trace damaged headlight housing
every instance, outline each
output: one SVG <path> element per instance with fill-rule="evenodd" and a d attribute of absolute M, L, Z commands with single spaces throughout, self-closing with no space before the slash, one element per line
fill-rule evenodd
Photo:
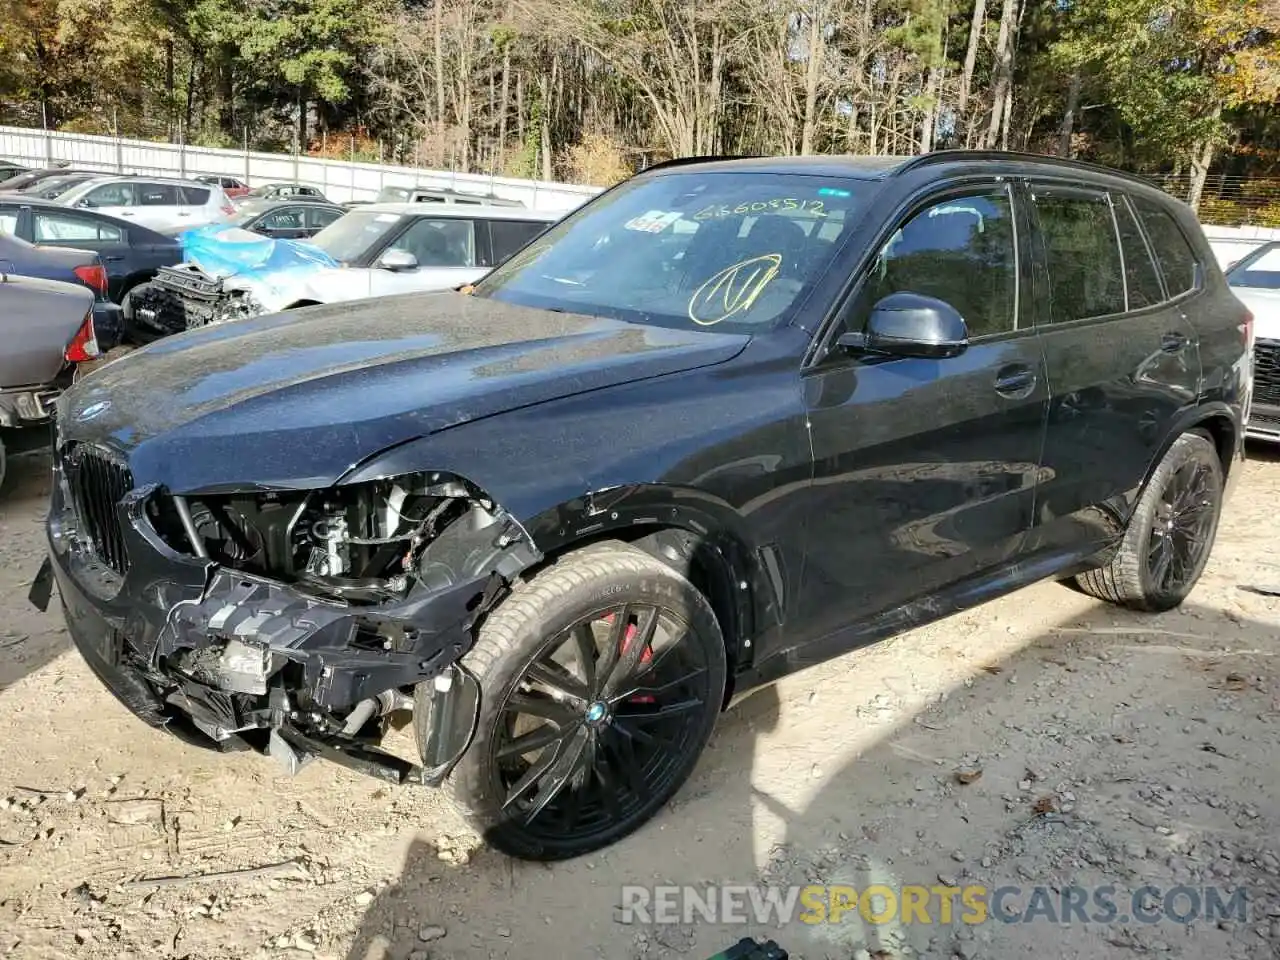
<path fill-rule="evenodd" d="M 187 553 L 193 552 L 226 567 L 278 580 L 319 595 L 356 604 L 403 600 L 414 588 L 441 589 L 496 569 L 500 553 L 517 537 L 509 517 L 480 490 L 456 475 L 434 472 L 421 472 L 314 491 L 274 491 L 177 498 L 157 498 L 150 506 L 153 525 L 170 546 Z"/>

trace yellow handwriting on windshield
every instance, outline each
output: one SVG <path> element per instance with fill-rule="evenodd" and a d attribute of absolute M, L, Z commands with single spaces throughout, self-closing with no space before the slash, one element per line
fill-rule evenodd
<path fill-rule="evenodd" d="M 771 253 L 745 260 L 727 267 L 710 278 L 695 291 L 689 302 L 688 313 L 691 320 L 699 325 L 710 326 L 750 309 L 760 294 L 778 273 L 782 260 L 781 254 Z"/>
<path fill-rule="evenodd" d="M 694 221 L 700 221 L 725 217 L 767 213 L 771 211 L 795 211 L 813 216 L 826 217 L 824 200 L 800 200 L 793 198 L 773 198 L 751 202 L 744 202 L 733 206 L 725 204 L 713 204 L 703 208 L 693 215 Z"/>

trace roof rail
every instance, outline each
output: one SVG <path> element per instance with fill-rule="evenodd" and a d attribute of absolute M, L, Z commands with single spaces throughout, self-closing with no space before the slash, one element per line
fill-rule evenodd
<path fill-rule="evenodd" d="M 758 155 L 709 155 L 705 156 L 677 157 L 648 166 L 639 172 L 641 174 L 656 170 L 695 164 L 746 159 L 758 158 Z"/>
<path fill-rule="evenodd" d="M 1139 175 L 1091 162 L 1049 155 L 1026 152 L 977 149 L 949 148 L 913 157 L 897 169 L 896 173 L 904 173 L 910 170 L 939 163 L 969 160 L 1010 160 L 1073 168 L 1129 180 L 1159 190 L 1151 181 Z"/>

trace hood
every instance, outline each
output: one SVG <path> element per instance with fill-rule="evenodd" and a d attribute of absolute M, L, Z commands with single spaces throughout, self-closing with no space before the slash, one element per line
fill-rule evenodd
<path fill-rule="evenodd" d="M 312 308 L 216 325 L 158 341 L 99 369 L 64 395 L 60 404 L 60 429 L 65 439 L 102 442 L 128 454 L 136 483 L 159 483 L 178 493 L 224 489 L 320 487 L 333 482 L 355 464 L 391 446 L 473 420 L 579 393 L 722 362 L 737 355 L 749 336 L 663 328 L 540 310 L 450 292 L 402 295 Z"/>
<path fill-rule="evenodd" d="M 1232 292 L 1250 311 L 1254 317 L 1254 339 L 1280 340 L 1280 290 L 1272 290 L 1255 287 L 1231 287 Z"/>

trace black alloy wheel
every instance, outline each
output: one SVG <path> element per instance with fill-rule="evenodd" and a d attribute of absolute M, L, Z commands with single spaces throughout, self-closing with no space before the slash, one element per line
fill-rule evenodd
<path fill-rule="evenodd" d="M 461 813 L 495 847 L 523 859 L 557 860 L 592 852 L 627 836 L 661 809 L 692 771 L 721 710 L 726 690 L 726 654 L 718 623 L 707 599 L 671 566 L 640 550 L 618 542 L 591 546 L 569 554 L 520 585 L 485 619 L 475 645 L 460 662 L 478 681 L 482 691 L 475 738 L 444 784 Z"/>
<path fill-rule="evenodd" d="M 1187 577 L 1198 575 L 1211 545 L 1211 535 L 1215 527 L 1217 498 L 1216 479 L 1208 464 L 1194 459 L 1181 464 L 1163 490 L 1152 521 L 1147 558 L 1148 571 L 1153 589 L 1162 594 L 1174 593 L 1183 586 Z"/>
<path fill-rule="evenodd" d="M 710 667 L 703 647 L 694 641 L 689 626 L 661 607 L 647 604 L 627 604 L 586 616 L 556 637 L 536 655 L 505 702 L 501 729 L 492 743 L 492 768 L 506 815 L 521 821 L 530 834 L 557 841 L 585 840 L 635 816 L 653 797 L 665 794 L 687 751 L 696 740 L 710 696 Z"/>

